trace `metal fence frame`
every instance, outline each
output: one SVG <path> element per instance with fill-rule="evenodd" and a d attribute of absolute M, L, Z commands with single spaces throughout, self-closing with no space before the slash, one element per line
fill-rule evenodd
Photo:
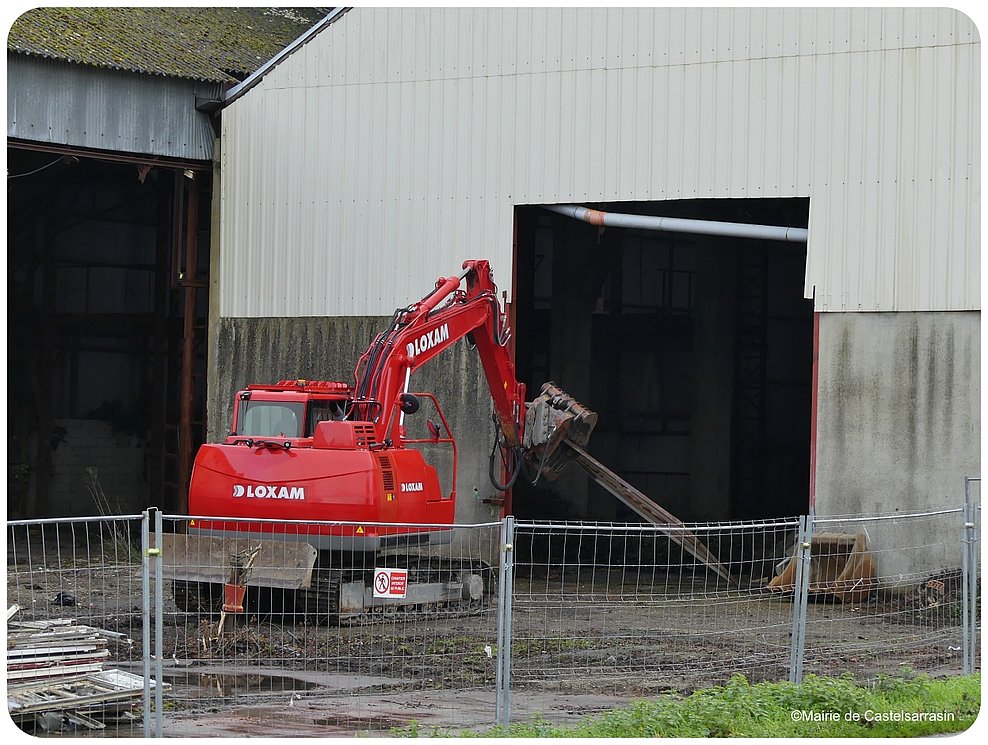
<path fill-rule="evenodd" d="M 965 479 L 964 503 L 958 508 L 906 515 L 821 518 L 811 514 L 800 517 L 791 556 L 795 564 L 795 585 L 791 594 L 791 636 L 788 659 L 788 680 L 796 684 L 803 680 L 807 641 L 811 548 L 814 531 L 840 520 L 861 522 L 918 519 L 924 517 L 941 517 L 959 520 L 957 544 L 960 548 L 963 599 L 962 604 L 963 661 L 960 673 L 972 673 L 978 669 L 979 616 L 978 611 L 981 502 L 972 497 L 972 485 L 981 483 L 979 477 Z M 185 520 L 185 516 L 165 516 L 153 507 L 139 515 L 110 518 L 71 518 L 71 523 L 88 523 L 104 520 L 140 520 L 141 532 L 142 635 L 144 688 L 143 695 L 143 733 L 145 737 L 163 737 L 166 714 L 163 686 L 154 683 L 163 680 L 163 631 L 165 584 L 163 579 L 161 550 L 164 520 Z M 498 529 L 499 557 L 496 615 L 497 630 L 493 722 L 505 728 L 512 722 L 512 669 L 513 647 L 516 635 L 512 624 L 517 604 L 515 581 L 518 564 L 516 549 L 518 531 L 535 525 L 507 517 L 498 523 L 491 523 L 489 527 Z M 8 521 L 8 539 L 18 530 L 40 525 L 43 535 L 46 526 L 58 526 L 67 520 Z M 590 529 L 588 525 L 568 523 L 567 530 L 576 525 Z M 698 526 L 683 526 L 688 530 L 699 530 Z M 11 549 L 16 555 L 17 545 Z"/>
<path fill-rule="evenodd" d="M 236 518 L 221 519 L 207 518 L 215 522 L 222 522 L 224 530 L 237 530 L 240 524 L 251 530 L 250 525 L 262 522 L 293 536 L 296 530 L 303 536 L 311 531 L 326 528 L 356 528 L 380 535 L 397 534 L 404 528 L 431 529 L 442 529 L 450 535 L 450 542 L 417 547 L 413 544 L 407 547 L 391 548 L 392 552 L 416 552 L 418 547 L 442 560 L 481 559 L 492 564 L 496 559 L 498 548 L 504 544 L 502 535 L 504 521 L 452 526 L 442 524 L 345 522 L 341 521 L 263 520 Z M 449 619 L 443 612 L 434 615 L 426 621 L 406 627 L 404 621 L 399 621 L 399 627 L 393 627 L 394 621 L 386 620 L 377 625 L 340 628 L 338 634 L 352 640 L 364 632 L 378 640 L 383 629 L 400 628 L 400 633 L 410 633 L 413 637 L 417 634 L 433 641 L 447 629 L 455 629 L 458 617 L 454 611 Z M 442 690 L 459 694 L 469 690 L 474 684 L 460 679 L 460 669 L 452 663 L 456 652 L 445 649 L 422 649 L 409 643 L 421 657 L 408 659 L 407 667 L 414 667 L 420 660 L 447 679 L 435 683 Z M 451 649 L 460 649 L 468 638 L 472 639 L 477 635 L 486 635 L 484 630 L 489 626 L 490 640 L 494 641 L 495 626 L 501 627 L 496 612 L 502 595 L 500 582 L 496 587 L 497 595 L 478 615 L 472 616 L 474 623 L 469 631 L 449 632 L 451 641 L 447 646 Z M 346 663 L 347 673 L 359 677 L 361 673 L 350 668 L 346 661 L 331 654 L 329 658 L 318 661 L 314 667 L 306 666 L 306 670 L 333 674 L 340 671 L 340 666 Z M 402 678 L 405 660 L 394 657 L 365 657 L 364 660 L 371 659 L 391 666 L 398 678 Z M 205 519 L 198 516 L 165 515 L 166 532 L 176 532 L 176 524 L 188 521 Z M 455 721 L 458 717 L 457 702 L 451 700 L 441 706 Z M 364 647 L 365 655 L 390 654 L 384 651 L 370 652 Z M 490 719 L 486 720 L 487 724 L 494 725 L 492 706 Z M 497 578 L 497 568 L 493 569 L 491 579 Z M 487 690 L 493 692 L 494 688 L 488 684 Z M 492 673 L 496 674 L 497 668 L 493 666 Z M 493 658 L 493 649 L 487 654 Z M 249 659 L 240 663 L 251 664 Z M 422 643 L 422 638 L 416 638 L 417 642 Z"/>
<path fill-rule="evenodd" d="M 144 546 L 150 534 L 148 511 L 140 514 L 89 516 L 8 521 L 5 536 L 7 555 L 8 635 L 13 614 L 22 609 L 18 601 L 25 603 L 23 609 L 43 619 L 51 602 L 58 608 L 73 609 L 71 624 L 81 621 L 89 622 L 98 615 L 85 601 L 96 594 L 106 578 L 107 569 L 139 571 L 141 602 L 140 615 L 142 636 L 143 680 L 141 725 L 145 736 L 161 735 L 160 727 L 155 727 L 155 712 L 162 712 L 160 702 L 156 708 L 152 704 L 153 677 L 149 665 L 154 658 L 148 636 L 155 613 L 151 598 L 150 568 Z M 61 578 L 81 575 L 85 570 L 88 581 L 76 588 L 71 581 L 64 585 Z M 142 546 L 139 556 L 130 534 L 134 526 L 139 526 Z M 109 638 L 130 639 L 125 634 L 112 632 L 97 634 Z M 32 546 L 32 532 L 38 536 L 39 550 Z M 62 598 L 68 588 L 79 597 Z M 28 586 L 11 588 L 23 578 Z M 160 698 L 161 690 L 158 686 L 153 695 Z M 109 617 L 110 611 L 104 608 L 103 618 Z M 33 610 L 40 605 L 45 610 Z M 35 663 L 43 669 L 45 663 Z M 8 694 L 13 690 L 8 682 Z M 82 665 L 78 669 L 93 667 Z M 91 567 L 87 572 L 82 566 Z"/>
<path fill-rule="evenodd" d="M 145 688 L 144 693 L 144 737 L 162 737 L 164 709 L 163 702 L 163 686 L 154 684 L 154 699 L 152 703 L 150 687 L 151 681 L 162 681 L 163 639 L 163 584 L 161 554 L 162 530 L 162 515 L 159 510 L 151 509 L 142 514 L 142 577 L 144 592 L 144 618 L 143 631 Z M 154 631 L 152 651 L 151 629 L 153 624 Z M 153 586 L 151 581 L 152 565 L 154 578 Z M 150 539 L 153 534 L 153 547 Z"/>
<path fill-rule="evenodd" d="M 810 546 L 813 535 L 851 526 L 866 531 L 868 525 L 893 527 L 914 522 L 938 520 L 947 525 L 956 526 L 956 539 L 930 543 L 920 548 L 957 546 L 960 560 L 962 597 L 954 603 L 958 608 L 961 621 L 961 638 L 957 642 L 967 658 L 967 651 L 971 649 L 971 660 L 977 643 L 975 631 L 977 627 L 976 607 L 971 601 L 976 593 L 969 588 L 976 588 L 978 564 L 975 552 L 976 541 L 973 534 L 973 527 L 966 517 L 968 510 L 964 505 L 960 507 L 886 515 L 847 515 L 822 517 L 811 514 L 805 518 L 807 522 L 805 538 L 799 545 L 802 566 L 808 568 L 801 574 L 797 603 L 794 613 L 794 648 L 798 643 L 799 649 L 794 649 L 789 680 L 799 684 L 803 679 L 807 660 L 811 657 L 813 642 L 808 640 L 808 630 L 815 623 L 807 618 L 807 610 L 813 606 L 809 598 L 809 576 Z M 926 568 L 903 581 L 903 575 L 878 573 L 873 582 L 874 592 L 898 598 L 904 593 L 895 590 L 909 589 L 923 584 L 922 578 L 933 576 L 934 570 Z M 883 614 L 886 622 L 895 623 L 896 617 L 909 614 L 895 609 L 896 603 L 893 599 L 889 604 L 894 607 Z M 888 552 L 906 550 L 911 546 L 893 544 L 869 548 L 873 551 Z M 888 652 L 894 648 L 894 635 L 890 634 L 886 648 L 880 651 Z M 973 665 L 963 662 L 961 672 L 974 671 Z"/>
<path fill-rule="evenodd" d="M 514 518 L 508 515 L 503 522 L 500 556 L 499 581 L 501 590 L 498 599 L 498 629 L 496 659 L 495 721 L 502 726 L 507 726 L 510 720 L 511 634 L 511 598 L 513 590 L 514 566 Z"/>

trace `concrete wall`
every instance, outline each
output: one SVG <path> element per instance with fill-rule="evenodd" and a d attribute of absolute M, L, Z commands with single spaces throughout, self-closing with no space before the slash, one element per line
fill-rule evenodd
<path fill-rule="evenodd" d="M 961 505 L 963 498 L 965 477 L 980 475 L 980 312 L 826 313 L 820 315 L 816 511 L 819 516 L 908 513 Z M 868 529 L 873 548 L 878 551 L 880 574 L 914 571 L 916 566 L 898 563 L 895 553 L 883 553 L 893 542 L 892 526 L 875 525 Z M 923 569 L 960 565 L 959 543 L 956 550 L 926 552 Z M 905 523 L 900 523 L 893 540 L 900 545 L 922 546 L 950 536 L 903 535 Z"/>
<path fill-rule="evenodd" d="M 212 351 L 213 359 L 223 361 L 215 367 L 215 379 L 211 381 L 208 405 L 208 440 L 214 442 L 224 437 L 229 425 L 235 392 L 251 383 L 268 383 L 283 379 L 338 380 L 352 383 L 355 363 L 378 332 L 388 325 L 390 318 L 367 317 L 335 318 L 225 318 L 220 320 L 215 334 L 216 346 Z M 413 390 L 432 392 L 436 395 L 459 446 L 456 519 L 457 523 L 479 523 L 499 519 L 499 509 L 483 500 L 499 495 L 488 479 L 488 458 L 493 440 L 492 406 L 489 391 L 476 354 L 463 343 L 455 346 L 413 374 L 410 385 Z"/>

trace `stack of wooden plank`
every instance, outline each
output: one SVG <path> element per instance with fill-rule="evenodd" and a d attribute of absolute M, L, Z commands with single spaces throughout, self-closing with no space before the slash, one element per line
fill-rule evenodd
<path fill-rule="evenodd" d="M 81 624 L 72 619 L 10 622 L 18 607 L 12 605 L 8 610 L 7 637 L 7 691 L 8 713 L 23 728 L 61 729 L 67 726 L 80 726 L 92 729 L 104 729 L 106 719 L 134 719 L 131 710 L 144 694 L 144 682 L 142 677 L 118 670 L 104 670 L 103 666 L 110 656 L 108 640 L 129 641 L 125 635 Z"/>

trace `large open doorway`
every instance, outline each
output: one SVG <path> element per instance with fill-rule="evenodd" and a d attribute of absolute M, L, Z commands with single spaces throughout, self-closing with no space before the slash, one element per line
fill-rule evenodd
<path fill-rule="evenodd" d="M 807 244 L 704 234 L 598 227 L 533 206 L 517 209 L 515 317 L 518 373 L 533 392 L 544 380 L 552 380 L 600 414 L 589 452 L 674 514 L 686 521 L 765 518 L 805 513 L 809 503 L 813 301 L 803 298 Z M 516 487 L 512 510 L 520 517 L 639 521 L 632 512 L 576 470 L 552 484 Z M 807 227 L 807 199 L 751 199 L 593 205 L 599 210 L 727 222 Z"/>
<path fill-rule="evenodd" d="M 66 148 L 41 150 L 26 146 L 8 148 L 8 517 L 92 515 L 102 511 L 129 514 L 151 506 L 181 510 L 191 457 L 203 439 L 205 403 L 205 341 L 211 177 L 210 164 L 178 164 L 107 153 L 99 154 Z"/>

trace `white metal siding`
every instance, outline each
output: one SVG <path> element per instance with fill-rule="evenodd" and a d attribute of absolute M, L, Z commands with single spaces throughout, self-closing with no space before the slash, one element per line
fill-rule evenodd
<path fill-rule="evenodd" d="M 465 258 L 490 258 L 503 288 L 510 291 L 514 204 L 810 196 L 810 236 L 806 295 L 815 291 L 817 310 L 884 310 L 973 309 L 979 307 L 979 37 L 970 19 L 947 8 L 806 9 L 546 8 L 356 8 L 302 47 L 223 113 L 221 311 L 222 316 L 381 315 L 425 292 L 440 274 L 453 274 Z"/>

